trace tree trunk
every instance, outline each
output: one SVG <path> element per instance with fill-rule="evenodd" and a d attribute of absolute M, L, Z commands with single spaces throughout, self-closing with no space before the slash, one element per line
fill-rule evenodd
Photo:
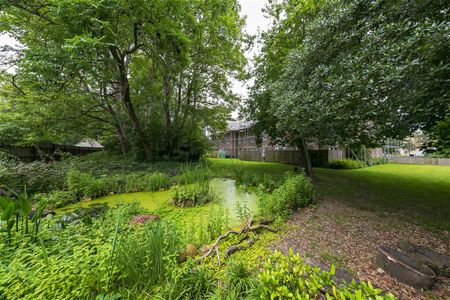
<path fill-rule="evenodd" d="M 163 110 L 164 108 L 164 110 L 166 122 L 166 153 L 169 155 L 173 154 L 172 143 L 172 123 L 170 111 L 170 80 L 169 78 L 166 74 L 163 81 L 164 95 Z"/>
<path fill-rule="evenodd" d="M 128 78 L 127 63 L 125 58 L 125 54 L 119 53 L 118 49 L 110 46 L 110 51 L 116 63 L 117 68 L 119 72 L 120 88 L 121 100 L 126 108 L 129 117 L 130 117 L 133 129 L 144 150 L 146 159 L 151 161 L 153 158 L 153 153 L 150 144 L 146 142 L 145 135 L 135 111 L 131 100 L 130 89 Z"/>
<path fill-rule="evenodd" d="M 142 145 L 144 149 L 147 160 L 153 160 L 153 155 L 151 147 L 146 141 L 145 135 L 142 129 L 141 125 L 134 109 L 134 107 L 131 101 L 130 90 L 128 80 L 125 76 L 122 80 L 122 87 L 123 89 L 122 100 L 124 103 L 133 126 L 133 129 Z"/>
<path fill-rule="evenodd" d="M 121 149 L 122 154 L 127 154 L 129 150 L 129 142 L 124 129 L 121 123 L 116 120 L 115 125 L 117 132 L 118 139 Z"/>
<path fill-rule="evenodd" d="M 311 161 L 307 147 L 307 145 L 306 141 L 304 137 L 300 137 L 300 141 L 301 147 L 300 145 L 301 150 L 303 153 L 305 164 L 305 172 L 307 176 L 311 178 L 311 180 L 315 180 L 314 175 L 313 173 Z"/>

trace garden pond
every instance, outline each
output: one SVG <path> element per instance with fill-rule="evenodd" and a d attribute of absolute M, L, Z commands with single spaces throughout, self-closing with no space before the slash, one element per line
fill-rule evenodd
<path fill-rule="evenodd" d="M 164 218 L 170 218 L 182 224 L 188 225 L 194 219 L 198 222 L 206 222 L 210 215 L 214 213 L 228 213 L 229 225 L 234 226 L 239 225 L 240 222 L 237 211 L 238 202 L 249 211 L 253 215 L 257 212 L 258 208 L 257 199 L 256 195 L 250 191 L 241 188 L 237 186 L 235 180 L 217 178 L 210 181 L 210 187 L 214 193 L 219 197 L 216 202 L 201 206 L 181 208 L 175 206 L 170 203 L 171 194 L 171 190 L 166 190 L 154 192 L 140 192 L 121 194 L 115 194 L 87 201 L 82 201 L 78 203 L 67 206 L 56 211 L 59 215 L 71 212 L 80 207 L 84 208 L 93 207 L 105 204 L 111 207 L 123 204 L 137 203 L 143 208 Z"/>

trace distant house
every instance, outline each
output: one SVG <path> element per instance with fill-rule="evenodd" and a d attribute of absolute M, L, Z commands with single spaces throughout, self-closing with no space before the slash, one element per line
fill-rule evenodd
<path fill-rule="evenodd" d="M 228 120 L 228 128 L 226 132 L 220 135 L 211 135 L 210 138 L 213 143 L 213 151 L 224 151 L 226 157 L 238 158 L 241 151 L 261 151 L 262 157 L 264 157 L 267 150 L 294 150 L 297 148 L 287 145 L 282 145 L 272 144 L 272 138 L 264 132 L 261 137 L 261 145 L 257 145 L 257 138 L 252 129 L 252 122 L 240 120 Z"/>
<path fill-rule="evenodd" d="M 100 149 L 104 149 L 104 146 L 99 143 L 95 140 L 84 140 L 75 144 L 74 146 L 83 148 Z"/>

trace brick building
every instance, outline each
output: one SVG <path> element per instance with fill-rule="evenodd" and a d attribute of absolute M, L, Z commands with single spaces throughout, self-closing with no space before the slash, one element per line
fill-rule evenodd
<path fill-rule="evenodd" d="M 261 151 L 264 157 L 265 150 L 292 150 L 296 147 L 276 145 L 272 145 L 270 136 L 267 134 L 263 134 L 261 138 L 261 144 L 259 147 L 256 141 L 257 139 L 252 130 L 252 123 L 247 121 L 231 120 L 228 123 L 228 130 L 224 133 L 220 135 L 211 135 L 210 137 L 213 144 L 213 151 L 224 151 L 226 157 L 238 158 L 241 151 Z"/>

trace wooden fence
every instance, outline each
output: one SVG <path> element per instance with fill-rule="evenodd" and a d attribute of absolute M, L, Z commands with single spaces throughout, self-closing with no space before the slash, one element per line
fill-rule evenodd
<path fill-rule="evenodd" d="M 69 153 L 73 155 L 82 155 L 94 152 L 100 151 L 103 149 L 95 148 L 81 147 L 65 145 L 58 145 L 47 143 L 49 144 L 45 144 L 33 146 L 26 146 L 22 147 L 18 146 L 0 145 L 0 151 L 5 152 L 13 156 L 17 157 L 21 160 L 27 162 L 32 162 L 38 160 L 45 160 L 52 156 L 53 159 L 57 159 L 61 158 L 63 153 Z"/>
<path fill-rule="evenodd" d="M 395 163 L 404 164 L 410 164 L 429 165 L 433 165 L 450 166 L 450 158 L 440 158 L 418 157 L 408 157 L 392 156 L 388 156 L 388 158 L 391 162 Z"/>
<path fill-rule="evenodd" d="M 296 165 L 304 165 L 304 159 L 303 155 L 300 150 L 287 150 L 281 151 L 271 150 L 267 150 L 265 156 L 265 161 L 268 162 L 272 162 L 289 164 Z"/>
<path fill-rule="evenodd" d="M 261 161 L 281 163 L 303 166 L 305 165 L 305 158 L 300 150 L 267 150 L 265 153 L 265 157 L 263 160 L 262 155 L 260 150 L 255 151 L 239 151 L 239 159 L 249 161 Z M 346 158 L 345 151 L 339 150 L 309 150 L 309 152 L 312 164 L 315 167 L 326 167 L 331 162 L 336 160 Z"/>
<path fill-rule="evenodd" d="M 240 160 L 251 161 L 261 161 L 262 159 L 262 154 L 260 150 L 256 150 L 252 151 L 240 151 L 239 154 L 239 158 Z"/>

